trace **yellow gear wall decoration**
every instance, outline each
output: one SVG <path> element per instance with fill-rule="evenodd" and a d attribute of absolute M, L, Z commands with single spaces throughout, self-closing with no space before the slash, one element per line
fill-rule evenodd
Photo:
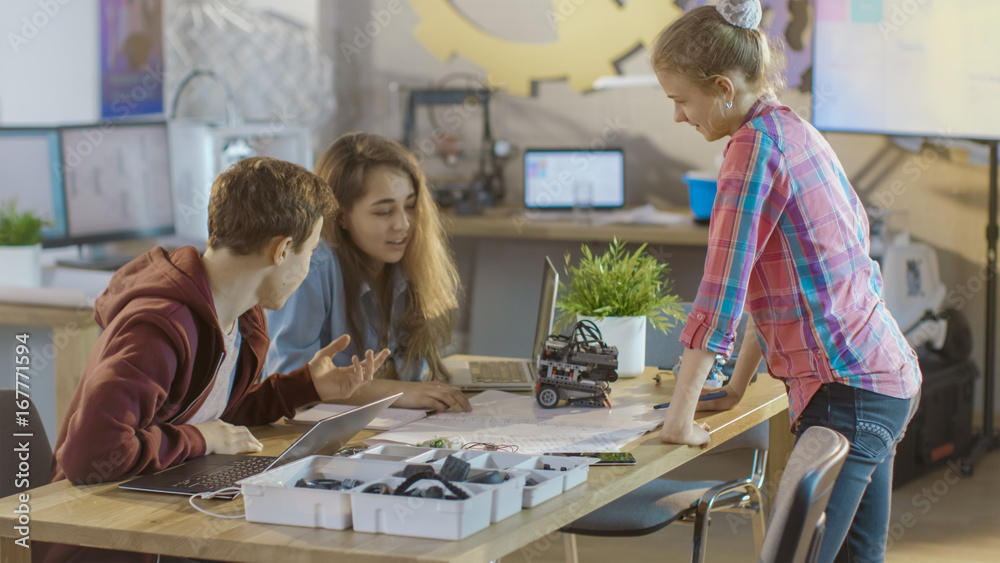
<path fill-rule="evenodd" d="M 614 0 L 554 0 L 546 16 L 556 27 L 559 40 L 553 43 L 533 44 L 510 41 L 488 33 L 463 17 L 449 0 L 416 0 L 411 4 L 421 19 L 413 34 L 443 63 L 457 53 L 488 71 L 492 85 L 503 85 L 510 94 L 530 96 L 532 81 L 566 78 L 571 88 L 577 91 L 588 91 L 599 76 L 617 74 L 614 63 L 635 49 L 638 44 L 650 46 L 660 31 L 684 12 L 670 0 L 631 0 L 621 6 Z"/>

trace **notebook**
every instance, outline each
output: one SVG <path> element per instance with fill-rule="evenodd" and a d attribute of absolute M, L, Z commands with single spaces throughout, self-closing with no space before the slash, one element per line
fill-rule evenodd
<path fill-rule="evenodd" d="M 235 485 L 239 480 L 311 455 L 332 455 L 350 440 L 371 421 L 380 414 L 403 393 L 399 393 L 382 399 L 329 417 L 318 422 L 277 457 L 269 456 L 212 454 L 196 458 L 154 474 L 140 476 L 119 484 L 121 489 L 189 495 L 216 491 Z M 220 494 L 216 498 L 234 498 L 238 493 L 234 491 L 230 494 Z"/>
<path fill-rule="evenodd" d="M 516 390 L 533 390 L 537 377 L 535 362 L 546 339 L 552 331 L 558 287 L 558 274 L 550 259 L 546 256 L 544 264 L 540 300 L 533 349 L 529 352 L 532 359 L 492 359 L 475 361 L 451 359 L 444 360 L 444 364 L 451 374 L 451 384 L 465 391 L 479 391 L 489 389 Z"/>
<path fill-rule="evenodd" d="M 577 203 L 577 198 L 586 200 L 584 205 L 595 210 L 622 209 L 625 203 L 625 162 L 623 149 L 526 149 L 524 153 L 524 205 L 526 212 L 560 213 L 570 211 Z"/>

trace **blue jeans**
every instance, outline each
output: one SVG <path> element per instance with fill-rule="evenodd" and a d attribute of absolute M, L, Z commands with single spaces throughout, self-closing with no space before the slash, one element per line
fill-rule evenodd
<path fill-rule="evenodd" d="M 826 526 L 819 557 L 821 563 L 839 562 L 864 563 L 884 561 L 889 522 L 893 463 L 896 447 L 919 402 L 919 395 L 910 399 L 901 399 L 837 383 L 822 384 L 796 423 L 794 431 L 797 437 L 810 426 L 822 426 L 838 431 L 849 440 L 850 448 L 846 461 L 835 483 L 826 513 Z"/>

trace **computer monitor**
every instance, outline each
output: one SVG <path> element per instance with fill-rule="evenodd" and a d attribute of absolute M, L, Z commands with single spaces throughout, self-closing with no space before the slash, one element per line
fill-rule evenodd
<path fill-rule="evenodd" d="M 573 208 L 579 193 L 589 194 L 590 206 L 595 209 L 610 209 L 623 207 L 625 203 L 625 165 L 623 149 L 527 149 L 524 153 L 524 204 L 526 209 L 536 210 Z"/>
<path fill-rule="evenodd" d="M 67 223 L 67 239 L 69 243 L 81 245 L 81 255 L 85 262 L 116 261 L 120 257 L 105 257 L 103 248 L 94 244 L 140 238 L 174 235 L 174 226 L 166 123 L 161 122 L 151 123 L 107 123 L 96 125 L 60 128 L 61 146 L 61 169 L 63 173 Z M 89 252 L 83 253 L 82 246 L 87 244 Z"/>
<path fill-rule="evenodd" d="M 15 198 L 17 209 L 21 211 L 32 211 L 47 223 L 42 232 L 42 244 L 46 247 L 66 245 L 67 231 L 66 209 L 63 194 L 63 182 L 61 169 L 58 165 L 60 158 L 60 142 L 58 128 L 5 128 L 0 130 L 0 202 L 7 202 Z"/>
<path fill-rule="evenodd" d="M 921 2 L 816 2 L 813 38 L 812 97 L 812 122 L 820 130 L 990 140 L 1000 140 L 1000 112 L 995 110 L 1000 98 L 1000 83 L 997 54 L 1000 50 L 1000 35 L 997 31 L 1000 3 L 995 0 L 952 0 L 945 2 Z"/>

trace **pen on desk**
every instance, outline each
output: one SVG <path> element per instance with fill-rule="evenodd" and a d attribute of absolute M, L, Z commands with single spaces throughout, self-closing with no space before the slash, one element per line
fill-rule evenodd
<path fill-rule="evenodd" d="M 724 397 L 728 394 L 724 391 L 720 391 L 701 396 L 698 401 L 703 401 L 715 399 Z M 669 407 L 670 403 L 668 402 L 660 404 L 653 406 L 654 409 L 664 409 Z"/>

